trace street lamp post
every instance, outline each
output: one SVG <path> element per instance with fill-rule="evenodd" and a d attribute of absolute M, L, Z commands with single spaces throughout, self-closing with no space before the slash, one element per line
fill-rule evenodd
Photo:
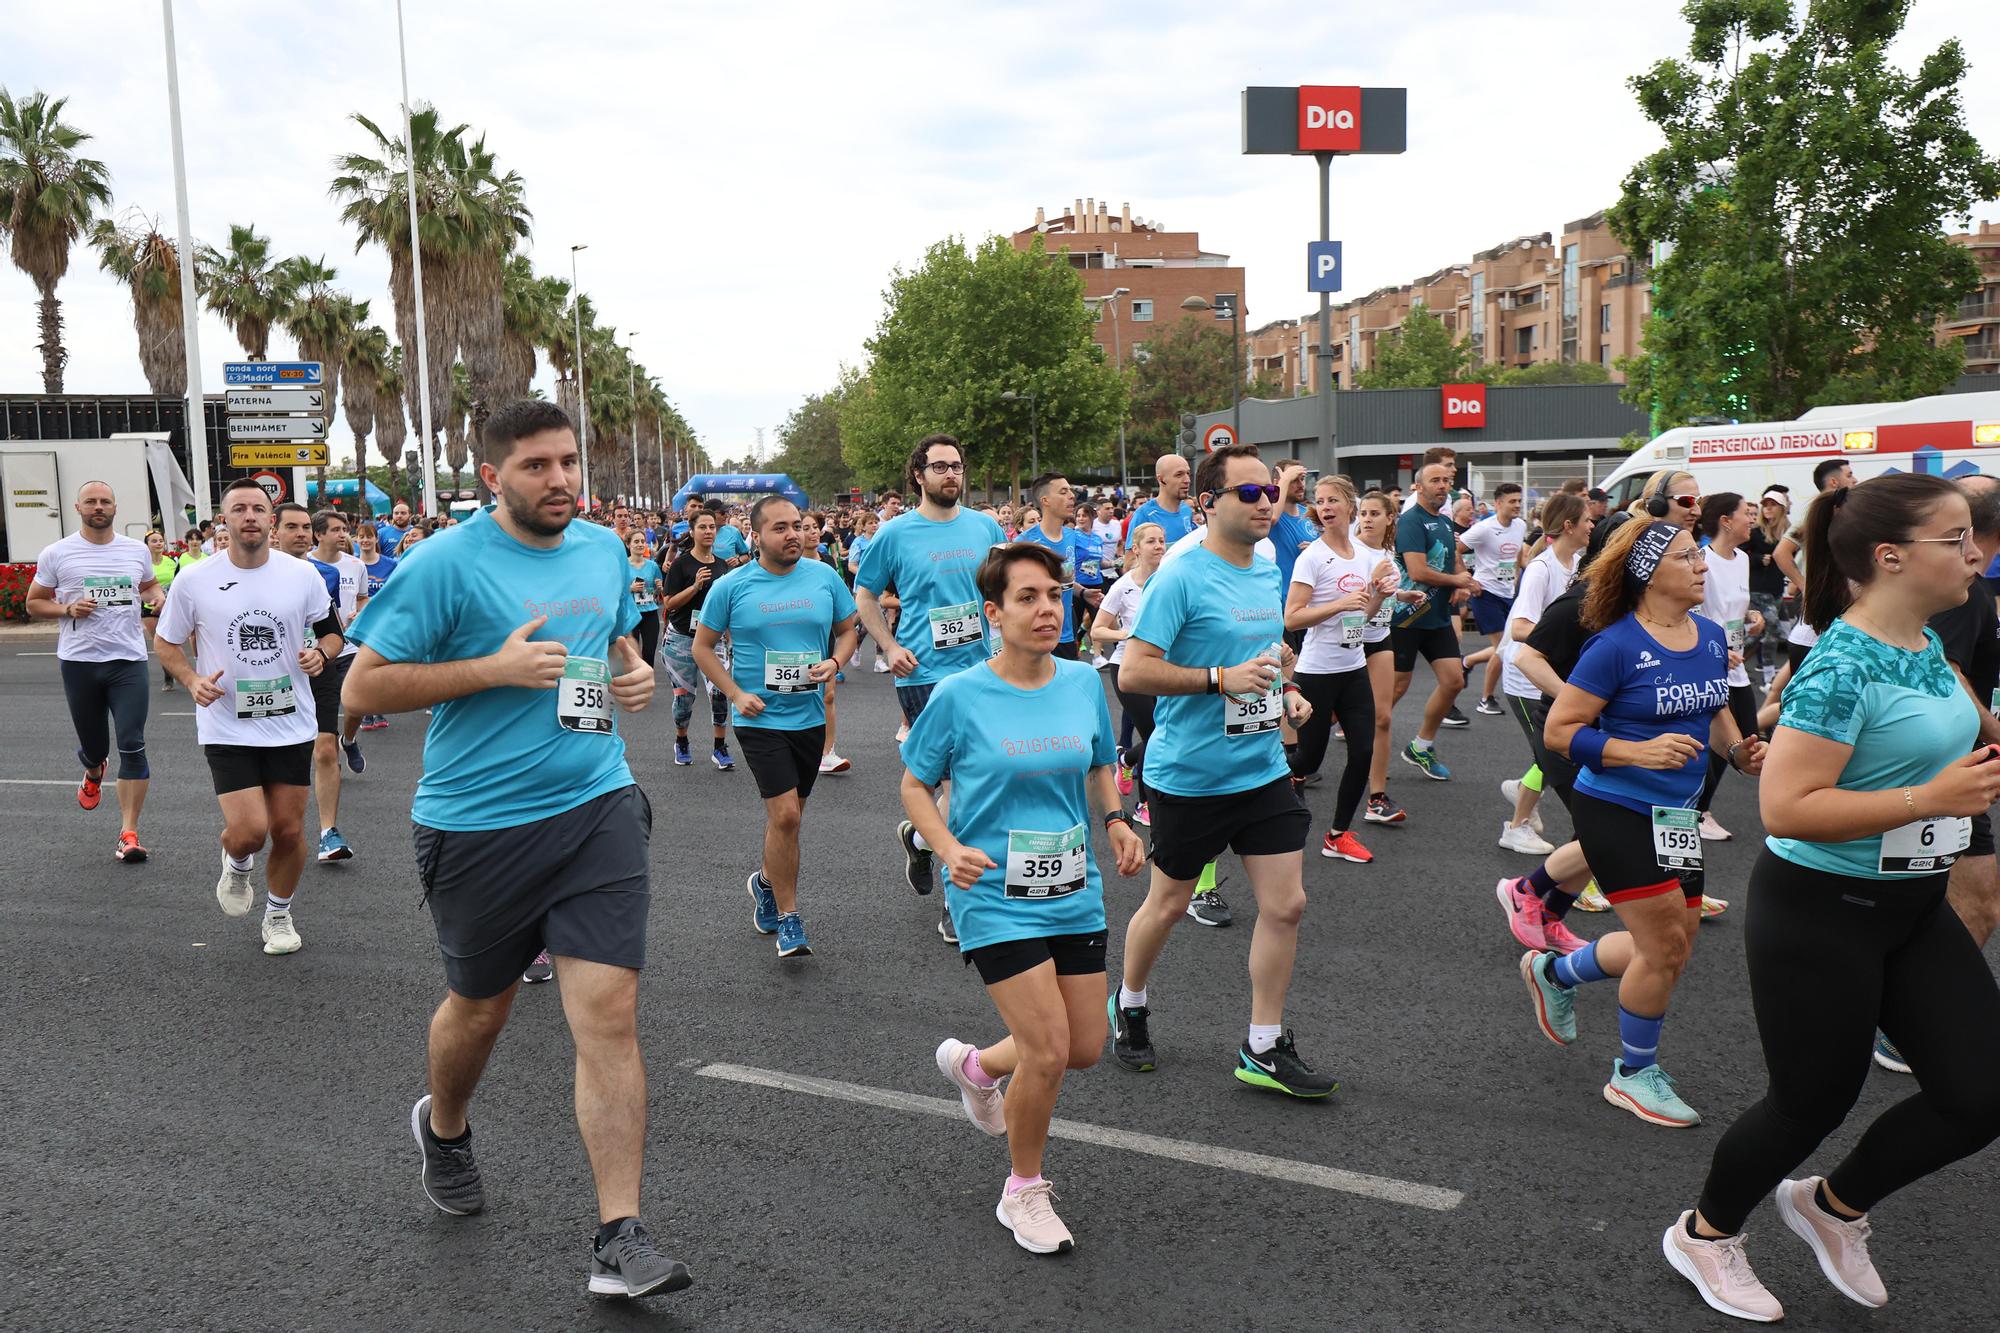
<path fill-rule="evenodd" d="M 209 448 L 202 381 L 198 330 L 199 314 L 181 122 L 172 0 L 162 0 L 173 170 L 175 182 L 178 232 L 178 251 L 188 396 L 188 413 L 185 434 L 195 493 L 195 520 L 205 520 L 211 515 L 213 500 L 209 467 Z"/>
<path fill-rule="evenodd" d="M 1236 442 L 1243 443 L 1241 413 L 1243 370 L 1240 352 L 1240 295 L 1229 304 L 1227 314 L 1231 327 L 1232 367 L 1232 425 Z M 1218 308 L 1199 295 L 1190 295 L 1181 304 L 1181 308 L 1190 311 L 1209 311 Z"/>
<path fill-rule="evenodd" d="M 1103 304 L 1112 305 L 1111 313 L 1114 337 L 1114 370 L 1119 371 L 1122 380 L 1122 336 L 1115 304 L 1118 298 L 1129 295 L 1129 288 L 1117 287 L 1107 296 L 1097 299 Z M 1127 460 L 1126 419 L 1129 412 L 1121 411 L 1119 426 L 1119 473 L 1121 489 L 1129 489 Z"/>
<path fill-rule="evenodd" d="M 414 168 L 414 147 L 407 77 L 407 60 L 401 0 L 397 0 L 397 23 L 403 106 L 406 190 L 409 211 L 417 364 L 419 384 L 420 457 L 423 470 L 423 497 L 425 512 L 437 516 L 436 476 L 430 391 L 424 290 Z"/>
<path fill-rule="evenodd" d="M 572 276 L 575 341 L 574 365 L 576 373 L 581 437 L 582 483 L 583 494 L 586 501 L 590 495 L 590 468 L 588 408 L 584 374 L 584 351 L 581 334 L 581 290 L 577 275 L 577 252 L 587 248 L 587 244 L 573 244 L 570 248 L 572 259 Z"/>
<path fill-rule="evenodd" d="M 633 490 L 632 502 L 635 506 L 639 500 L 639 450 L 637 426 L 638 422 L 638 406 L 636 396 L 636 362 L 630 354 L 635 350 L 637 331 L 628 331 L 628 400 L 631 411 Z"/>
<path fill-rule="evenodd" d="M 1038 459 L 1038 395 L 1033 390 L 1022 394 L 1010 389 L 1002 392 L 999 396 L 1002 401 L 1018 401 L 1024 398 L 1029 402 L 1031 414 L 1031 477 L 1040 475 Z"/>

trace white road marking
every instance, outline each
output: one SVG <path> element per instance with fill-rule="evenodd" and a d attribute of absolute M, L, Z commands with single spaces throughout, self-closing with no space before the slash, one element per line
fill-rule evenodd
<path fill-rule="evenodd" d="M 44 652 L 36 651 L 34 652 L 18 652 L 14 655 L 21 656 L 48 657 L 55 657 L 60 655 L 56 652 Z"/>
<path fill-rule="evenodd" d="M 0 784 L 9 785 L 38 785 L 72 787 L 79 785 L 79 780 L 75 779 L 65 780 L 9 779 L 0 779 Z"/>
<path fill-rule="evenodd" d="M 1276 1179 L 1436 1211 L 1451 1211 L 1463 1201 L 1462 1192 L 1210 1145 L 1177 1140 L 1058 1118 L 1051 1122 L 1050 1137 L 1115 1148 L 1192 1164 Z M 700 1076 L 954 1120 L 965 1118 L 958 1101 L 725 1063 L 703 1065 L 693 1071 Z"/>

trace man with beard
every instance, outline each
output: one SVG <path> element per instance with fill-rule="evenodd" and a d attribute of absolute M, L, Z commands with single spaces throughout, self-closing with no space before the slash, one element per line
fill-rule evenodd
<path fill-rule="evenodd" d="M 113 532 L 117 504 L 110 485 L 93 480 L 80 487 L 75 502 L 81 530 L 47 546 L 38 556 L 25 603 L 29 617 L 61 620 L 58 650 L 64 690 L 79 743 L 76 754 L 85 771 L 76 796 L 85 812 L 97 809 L 115 732 L 119 761 L 117 780 L 121 827 L 114 858 L 125 863 L 144 862 L 148 854 L 137 838 L 137 826 L 150 781 L 143 733 L 148 713 L 147 648 L 141 621 L 141 604 L 156 610 L 164 594 L 154 575 L 151 555 L 144 544 Z"/>
<path fill-rule="evenodd" d="M 985 660 L 990 652 L 975 573 L 989 550 L 1007 539 L 992 517 L 960 508 L 966 474 L 960 445 L 954 436 L 940 433 L 924 437 L 910 454 L 906 480 L 921 497 L 918 507 L 883 523 L 857 569 L 854 593 L 862 626 L 875 638 L 897 680 L 897 698 L 907 725 L 916 722 L 938 681 Z M 906 858 L 906 879 L 917 894 L 929 894 L 934 886 L 933 850 L 906 819 L 897 830 Z M 900 602 L 900 618 L 893 634 L 879 600 L 892 586 Z M 948 944 L 958 943 L 948 904 L 942 904 L 938 932 Z"/>
<path fill-rule="evenodd" d="M 268 843 L 267 898 L 260 930 L 266 955 L 288 955 L 302 946 L 293 918 L 293 900 L 306 854 L 303 825 L 317 727 L 311 692 L 313 682 L 343 646 L 342 626 L 323 579 L 305 562 L 273 548 L 274 516 L 270 498 L 257 481 L 241 477 L 224 489 L 221 507 L 227 541 L 218 540 L 218 555 L 177 576 L 155 633 L 162 666 L 188 691 L 197 708 L 197 729 L 225 821 L 221 837 L 223 864 L 215 895 L 226 916 L 244 916 L 254 903 L 254 855 Z M 192 638 L 202 670 L 198 675 L 184 649 Z M 309 515 L 303 527 L 310 543 Z"/>
<path fill-rule="evenodd" d="M 346 686 L 345 704 L 359 712 L 432 712 L 412 815 L 419 870 L 444 962 L 449 991 L 429 1024 L 427 1092 L 409 1113 L 427 1196 L 443 1212 L 466 1216 L 484 1208 L 483 1186 L 472 1152 L 468 1107 L 527 966 L 544 949 L 551 953 L 576 1051 L 575 1109 L 595 1181 L 600 1218 L 587 1285 L 592 1293 L 630 1297 L 687 1287 L 688 1269 L 657 1251 L 638 1215 L 648 1101 L 635 1012 L 648 911 L 650 806 L 631 775 L 613 707 L 635 712 L 651 700 L 655 675 L 628 635 L 638 622 L 626 553 L 611 530 L 576 519 L 581 462 L 571 421 L 555 404 L 525 398 L 502 406 L 483 426 L 481 479 L 500 503 L 413 550 L 355 628 L 359 651 Z"/>
<path fill-rule="evenodd" d="M 798 909 L 799 833 L 803 807 L 820 772 L 825 745 L 827 708 L 822 692 L 857 646 L 854 597 L 831 565 L 808 553 L 807 532 L 796 504 L 775 494 L 758 500 L 749 513 L 758 542 L 757 561 L 718 583 L 703 607 L 693 649 L 695 663 L 733 705 L 737 738 L 767 810 L 762 863 L 745 884 L 754 904 L 753 927 L 761 934 L 775 934 L 779 957 L 808 956 L 811 952 Z M 732 644 L 730 664 L 724 665 L 716 649 L 725 634 Z"/>

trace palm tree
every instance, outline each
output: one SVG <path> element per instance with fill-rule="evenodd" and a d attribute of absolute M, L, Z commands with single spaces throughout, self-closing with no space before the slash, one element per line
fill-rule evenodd
<path fill-rule="evenodd" d="M 369 306 L 332 287 L 338 273 L 323 261 L 299 256 L 283 262 L 284 280 L 291 298 L 278 317 L 279 323 L 296 341 L 300 359 L 321 363 L 324 398 L 321 417 L 329 436 L 335 415 L 340 372 L 347 345 L 366 321 Z M 319 495 L 325 496 L 326 465 L 318 469 Z"/>
<path fill-rule="evenodd" d="M 378 454 L 387 462 L 392 482 L 390 490 L 394 492 L 394 478 L 401 472 L 403 447 L 408 438 L 408 431 L 404 410 L 405 381 L 401 346 L 390 348 L 380 367 L 376 388 L 375 442 Z"/>
<path fill-rule="evenodd" d="M 468 459 L 468 420 L 475 408 L 470 373 L 463 362 L 453 364 L 453 392 L 444 421 L 445 460 L 452 474 L 454 490 L 460 485 L 462 472 Z"/>
<path fill-rule="evenodd" d="M 71 246 L 83 235 L 97 209 L 110 203 L 108 171 L 101 161 L 76 156 L 74 149 L 91 136 L 61 122 L 67 98 L 50 99 L 39 90 L 21 102 L 0 88 L 0 235 L 10 239 L 12 263 L 31 278 L 39 295 L 38 316 L 45 393 L 61 395 L 67 352 L 62 340 L 62 314 L 55 287 L 67 271 Z"/>
<path fill-rule="evenodd" d="M 389 348 L 387 334 L 378 326 L 370 325 L 356 331 L 344 347 L 341 362 L 342 407 L 346 421 L 355 440 L 357 477 L 361 485 L 358 507 L 366 510 L 367 444 L 378 418 L 377 389 L 387 371 Z"/>
<path fill-rule="evenodd" d="M 557 277 L 537 277 L 526 255 L 511 255 L 503 271 L 502 299 L 503 333 L 501 344 L 501 386 L 498 397 L 504 400 L 526 396 L 535 372 L 537 348 L 546 347 L 560 335 L 556 327 L 567 311 L 569 283 Z"/>
<path fill-rule="evenodd" d="M 253 225 L 231 225 L 228 246 L 223 252 L 204 245 L 201 254 L 206 273 L 206 307 L 227 321 L 250 360 L 267 360 L 270 330 L 292 304 L 295 277 L 290 261 L 272 259 L 270 238 L 257 234 Z"/>
<path fill-rule="evenodd" d="M 129 288 L 142 369 L 155 396 L 178 398 L 186 394 L 187 374 L 179 261 L 176 245 L 158 230 L 157 221 L 130 209 L 118 223 L 100 217 L 90 231 L 90 242 L 99 254 L 100 268 L 110 273 Z"/>

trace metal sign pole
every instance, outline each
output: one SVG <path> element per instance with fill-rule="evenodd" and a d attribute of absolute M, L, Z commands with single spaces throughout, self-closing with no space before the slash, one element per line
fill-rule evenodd
<path fill-rule="evenodd" d="M 177 209 L 178 245 L 183 330 L 187 376 L 188 414 L 184 432 L 191 469 L 197 522 L 212 515 L 212 494 L 198 330 L 199 307 L 196 283 L 181 120 L 172 0 L 162 0 L 170 116 L 171 146 Z"/>
<path fill-rule="evenodd" d="M 407 60 L 403 24 L 402 0 L 397 0 L 397 18 L 406 165 L 406 194 L 409 208 L 417 364 L 420 385 L 418 397 L 421 437 L 419 453 L 423 469 L 422 493 L 425 513 L 434 517 L 438 514 L 432 416 L 428 378 L 428 355 L 424 292 L 414 166 L 414 147 L 407 75 Z"/>
<path fill-rule="evenodd" d="M 1321 291 L 1319 298 L 1318 328 L 1320 345 L 1318 351 L 1320 408 L 1319 444 L 1324 467 L 1330 474 L 1338 471 L 1333 445 L 1333 408 L 1331 324 L 1331 294 Z M 1330 168 L 1332 157 L 1330 152 L 1316 153 L 1319 182 L 1319 240 L 1330 243 Z"/>

